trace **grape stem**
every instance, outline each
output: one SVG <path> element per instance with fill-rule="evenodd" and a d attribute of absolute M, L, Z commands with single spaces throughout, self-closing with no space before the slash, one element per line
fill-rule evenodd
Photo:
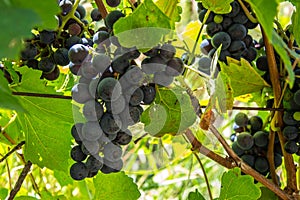
<path fill-rule="evenodd" d="M 108 14 L 107 10 L 102 0 L 95 0 L 97 6 L 99 11 L 100 12 L 103 19 L 106 18 L 106 17 Z"/>
<path fill-rule="evenodd" d="M 297 193 L 298 191 L 296 179 L 296 169 L 292 155 L 287 153 L 284 149 L 285 138 L 283 136 L 282 132 L 283 122 L 282 117 L 283 113 L 279 111 L 276 111 L 272 120 L 274 122 L 275 126 L 279 128 L 276 132 L 278 134 L 283 154 L 285 162 L 284 161 L 287 174 L 287 192 L 290 194 Z M 266 35 L 265 32 L 261 26 L 261 31 L 263 36 L 263 40 L 265 44 L 265 46 L 269 70 L 273 89 L 274 96 L 274 100 L 275 108 L 277 108 L 281 106 L 281 102 L 280 102 L 282 91 L 280 85 L 279 73 L 277 67 L 274 50 L 272 45 Z"/>
<path fill-rule="evenodd" d="M 189 141 L 192 145 L 192 150 L 200 153 L 213 160 L 219 164 L 229 169 L 231 169 L 235 167 L 239 167 L 240 168 L 242 172 L 251 176 L 272 191 L 283 200 L 291 200 L 294 199 L 282 190 L 276 185 L 265 177 L 252 168 L 244 162 L 235 154 L 231 148 L 227 151 L 229 151 L 228 155 L 233 155 L 232 160 L 229 158 L 226 159 L 220 156 L 214 152 L 208 149 L 199 142 L 190 129 L 188 129 L 185 133 L 185 135 Z M 213 128 L 214 132 L 218 132 L 216 134 L 220 135 L 220 134 L 217 129 Z"/>
<path fill-rule="evenodd" d="M 33 164 L 29 161 L 27 161 L 17 181 L 13 189 L 12 189 L 8 198 L 8 200 L 13 200 L 16 195 L 20 189 L 27 175 L 30 171 L 30 169 L 32 165 Z"/>
<path fill-rule="evenodd" d="M 25 143 L 25 141 L 23 141 L 18 144 L 12 149 L 7 153 L 0 159 L 0 163 L 4 161 L 8 157 L 17 150 L 21 148 Z"/>
<path fill-rule="evenodd" d="M 254 17 L 251 15 L 249 11 L 245 5 L 242 0 L 238 0 L 238 1 L 247 17 L 251 22 L 256 23 L 259 21 Z"/>
<path fill-rule="evenodd" d="M 201 160 L 196 152 L 193 152 L 194 155 L 199 163 L 204 176 L 207 187 L 208 192 L 210 199 L 211 200 L 213 200 L 213 198 L 209 182 L 205 169 L 202 162 L 201 161 Z"/>
<path fill-rule="evenodd" d="M 274 156 L 274 147 L 275 135 L 276 133 L 271 130 L 270 129 L 269 139 L 267 155 L 267 157 L 269 164 L 270 171 L 272 179 L 273 182 L 277 185 L 279 185 L 278 182 L 276 175 L 275 169 Z"/>

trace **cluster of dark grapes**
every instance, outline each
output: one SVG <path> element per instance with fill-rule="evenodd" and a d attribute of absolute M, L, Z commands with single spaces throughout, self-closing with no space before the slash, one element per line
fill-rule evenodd
<path fill-rule="evenodd" d="M 259 23 L 254 23 L 249 20 L 241 6 L 238 1 L 233 1 L 231 4 L 232 9 L 230 13 L 226 14 L 215 14 L 214 12 L 210 12 L 206 21 L 203 20 L 208 10 L 203 7 L 201 3 L 198 3 L 198 7 L 199 19 L 201 22 L 206 24 L 206 33 L 211 38 L 203 40 L 200 46 L 201 52 L 205 55 L 200 58 L 198 67 L 199 71 L 201 71 L 207 74 L 210 74 L 210 66 L 212 57 L 219 46 L 222 45 L 220 54 L 218 59 L 223 62 L 227 63 L 227 56 L 238 60 L 242 57 L 250 62 L 254 61 L 257 55 L 257 51 L 254 45 L 255 43 L 252 37 L 248 33 L 248 29 L 254 29 Z M 249 5 L 250 4 L 245 3 L 246 6 L 250 13 L 253 14 Z"/>
<path fill-rule="evenodd" d="M 69 65 L 72 66 L 75 64 L 69 61 L 68 52 L 71 47 L 76 44 L 82 44 L 86 46 L 92 47 L 94 43 L 92 39 L 94 32 L 92 26 L 86 18 L 87 11 L 84 7 L 74 0 L 58 0 L 58 4 L 62 11 L 56 16 L 58 20 L 58 28 L 55 30 L 33 30 L 33 37 L 24 41 L 24 47 L 20 54 L 20 58 L 22 61 L 22 65 L 26 65 L 30 68 L 36 69 L 42 71 L 41 79 L 54 80 L 58 78 L 60 73 L 59 66 L 65 66 Z M 91 10 L 90 15 L 92 21 L 99 21 L 103 18 L 97 7 Z M 116 7 L 120 4 L 120 0 L 107 0 L 107 4 L 112 7 Z"/>
<path fill-rule="evenodd" d="M 99 170 L 103 173 L 109 173 L 121 171 L 123 165 L 121 145 L 126 145 L 131 141 L 132 137 L 129 127 L 139 122 L 143 109 L 142 105 L 148 105 L 152 103 L 156 96 L 156 87 L 164 87 L 171 84 L 175 76 L 181 75 L 184 69 L 184 65 L 180 58 L 175 57 L 176 50 L 174 46 L 168 43 L 157 46 L 142 54 L 136 47 L 128 48 L 122 47 L 119 43 L 117 37 L 113 36 L 113 24 L 119 19 L 125 15 L 121 12 L 116 10 L 109 13 L 105 19 L 105 26 L 95 33 L 93 37 L 93 43 L 97 46 L 93 49 L 81 44 L 75 44 L 69 49 L 68 54 L 71 63 L 70 70 L 74 75 L 80 76 L 78 83 L 72 89 L 72 96 L 73 100 L 82 105 L 82 113 L 86 120 L 84 123 L 76 123 L 73 127 L 71 132 L 77 144 L 72 148 L 71 155 L 72 159 L 77 162 L 70 167 L 70 174 L 74 180 L 81 180 L 87 177 L 91 177 L 97 174 Z M 136 63 L 137 58 L 143 59 L 140 67 Z"/>
<path fill-rule="evenodd" d="M 235 115 L 235 119 L 234 119 L 236 127 L 234 128 L 235 132 L 230 137 L 232 144 L 232 148 L 235 153 L 240 156 L 243 161 L 263 175 L 268 175 L 269 171 L 270 171 L 269 167 L 269 163 L 267 159 L 267 155 L 269 142 L 269 132 L 263 130 L 263 120 L 258 116 L 253 116 L 249 119 L 245 113 L 240 112 Z M 279 167 L 282 162 L 282 153 L 278 138 L 276 136 L 274 143 L 274 158 L 275 168 Z"/>

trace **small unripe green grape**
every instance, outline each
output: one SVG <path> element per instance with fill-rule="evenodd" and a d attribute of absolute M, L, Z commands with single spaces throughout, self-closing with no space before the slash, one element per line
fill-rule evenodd
<path fill-rule="evenodd" d="M 215 15 L 214 18 L 214 22 L 218 24 L 222 23 L 223 19 L 223 16 L 221 15 Z"/>

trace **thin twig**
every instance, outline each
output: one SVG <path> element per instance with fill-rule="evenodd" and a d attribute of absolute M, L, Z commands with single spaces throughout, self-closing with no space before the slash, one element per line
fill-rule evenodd
<path fill-rule="evenodd" d="M 199 163 L 201 168 L 204 175 L 205 180 L 207 187 L 207 188 L 209 195 L 210 199 L 213 200 L 213 198 L 209 182 L 208 178 L 203 165 L 200 158 L 199 157 L 194 151 L 193 153 Z"/>
<path fill-rule="evenodd" d="M 52 94 L 47 94 L 37 93 L 21 92 L 12 92 L 13 95 L 22 96 L 38 97 L 51 98 L 66 99 L 72 99 L 72 96 L 67 96 Z"/>
<path fill-rule="evenodd" d="M 271 130 L 270 129 L 269 137 L 269 141 L 268 148 L 267 157 L 269 164 L 270 171 L 273 182 L 277 185 L 279 185 L 278 182 L 276 175 L 275 169 L 274 152 L 274 147 L 275 135 L 276 133 Z"/>
<path fill-rule="evenodd" d="M 7 171 L 9 183 L 9 187 L 11 191 L 12 188 L 12 181 L 10 168 L 7 159 L 5 163 L 6 165 Z"/>
<path fill-rule="evenodd" d="M 9 196 L 8 199 L 9 200 L 13 200 L 16 195 L 20 189 L 22 185 L 22 184 L 26 177 L 29 172 L 32 165 L 33 164 L 29 161 L 28 160 L 24 167 L 14 187 L 11 191 Z"/>
<path fill-rule="evenodd" d="M 148 133 L 146 133 L 144 134 L 135 140 L 134 139 L 134 144 L 136 144 L 142 139 L 148 135 Z"/>
<path fill-rule="evenodd" d="M 12 149 L 7 153 L 0 159 L 0 164 L 2 162 L 9 156 L 17 150 L 21 148 L 25 143 L 25 141 L 23 141 L 18 144 Z"/>

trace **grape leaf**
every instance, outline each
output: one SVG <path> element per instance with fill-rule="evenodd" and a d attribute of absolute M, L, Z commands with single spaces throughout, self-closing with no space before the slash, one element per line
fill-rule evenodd
<path fill-rule="evenodd" d="M 94 185 L 96 189 L 95 195 L 94 199 L 105 199 L 122 200 L 126 199 L 127 200 L 135 200 L 139 198 L 141 194 L 140 193 L 138 189 L 136 184 L 134 183 L 132 178 L 128 177 L 124 172 L 117 172 L 119 173 L 114 173 L 108 174 L 98 173 L 98 174 L 94 180 Z"/>
<path fill-rule="evenodd" d="M 6 188 L 0 188 L 0 199 L 5 199 L 7 197 L 8 193 L 8 189 Z"/>
<path fill-rule="evenodd" d="M 178 4 L 178 0 L 168 1 L 170 0 L 158 0 L 158 1 L 154 3 L 159 7 L 166 16 L 169 17 L 170 23 L 172 29 L 175 29 L 175 22 L 179 22 L 181 18 L 180 15 L 182 11 L 181 7 L 176 5 Z"/>
<path fill-rule="evenodd" d="M 195 192 L 190 192 L 188 196 L 188 200 L 204 200 L 206 199 L 202 196 L 201 192 L 200 194 L 196 188 Z"/>
<path fill-rule="evenodd" d="M 6 1 L 0 1 L 0 8 L 1 9 L 0 16 L 0 26 L 4 31 L 0 31 L 0 58 L 5 57 L 12 58 L 16 58 L 22 46 L 22 38 L 31 36 L 31 30 L 34 26 L 38 26 L 42 28 L 54 29 L 57 25 L 57 21 L 54 15 L 59 12 L 59 8 L 56 1 L 47 1 L 31 0 L 27 1 L 17 0 L 10 0 Z"/>
<path fill-rule="evenodd" d="M 13 199 L 15 200 L 39 200 L 37 198 L 30 196 L 18 196 Z"/>
<path fill-rule="evenodd" d="M 280 36 L 274 31 L 273 32 L 272 43 L 276 51 L 280 56 L 284 63 L 284 66 L 288 73 L 288 75 L 289 75 L 287 80 L 290 86 L 290 88 L 292 88 L 295 78 L 295 73 L 294 75 L 293 69 L 290 58 L 289 54 L 290 54 L 294 57 L 299 59 L 300 57 L 298 54 L 293 51 L 292 52 L 284 42 Z"/>
<path fill-rule="evenodd" d="M 225 73 L 221 71 L 218 75 L 217 79 L 216 80 L 216 90 L 214 94 L 215 102 L 214 100 L 217 109 L 220 113 L 224 113 L 228 110 L 232 109 L 233 105 L 234 98 L 233 95 L 233 91 L 231 87 L 230 79 Z"/>
<path fill-rule="evenodd" d="M 291 28 L 292 26 L 292 31 L 296 41 L 300 41 L 300 31 L 299 33 L 300 25 L 300 1 L 296 2 L 293 2 L 293 3 L 296 8 L 294 12 L 293 13 L 291 21 L 292 20 Z"/>
<path fill-rule="evenodd" d="M 176 135 L 180 133 L 186 129 L 193 124 L 196 119 L 196 115 L 192 106 L 191 101 L 189 96 L 183 88 L 177 86 L 171 89 L 167 88 L 159 88 L 156 95 L 155 104 L 153 104 L 142 113 L 141 122 L 145 124 L 145 131 L 146 131 L 153 136 L 160 137 L 166 134 Z"/>
<path fill-rule="evenodd" d="M 273 21 L 277 13 L 278 0 L 269 0 L 267 4 L 265 0 L 246 0 L 251 6 L 251 7 L 255 13 L 257 18 L 259 22 L 262 26 L 267 36 L 270 40 L 272 39 L 273 23 Z M 268 12 L 265 11 L 267 10 Z"/>
<path fill-rule="evenodd" d="M 117 36 L 121 45 L 126 47 L 130 47 L 135 46 L 139 49 L 144 49 L 151 48 L 159 43 L 163 36 L 170 33 L 170 19 L 154 4 L 152 0 L 145 0 L 133 13 L 128 16 L 119 19 L 114 25 L 114 30 L 115 36 Z"/>
<path fill-rule="evenodd" d="M 19 123 L 13 126 L 17 126 L 20 132 L 24 132 L 26 140 L 24 154 L 26 160 L 30 160 L 32 163 L 37 164 L 41 167 L 46 167 L 50 169 L 65 170 L 68 166 L 69 152 L 71 148 L 71 137 L 70 130 L 73 123 L 72 105 L 70 100 L 35 97 L 19 96 L 18 99 L 21 104 L 29 113 L 18 113 L 17 119 Z M 46 86 L 45 81 L 38 78 L 40 76 L 40 72 L 23 67 L 20 71 L 23 75 L 23 80 L 21 84 L 13 88 L 14 90 L 19 92 L 21 91 L 52 94 L 57 94 L 53 87 Z"/>
<path fill-rule="evenodd" d="M 223 14 L 228 13 L 232 10 L 231 9 L 230 3 L 234 1 L 235 0 L 202 0 L 202 3 L 205 8 L 210 10 L 218 14 Z"/>
<path fill-rule="evenodd" d="M 221 188 L 219 200 L 229 200 L 227 199 L 242 200 L 246 199 L 249 200 L 255 200 L 259 198 L 261 194 L 261 192 L 259 188 L 254 184 L 254 178 L 248 175 L 240 175 L 240 170 L 239 168 L 235 168 L 231 170 L 230 170 L 222 175 L 221 184 Z"/>
<path fill-rule="evenodd" d="M 0 102 L 0 108 L 5 109 L 15 110 L 19 112 L 24 112 L 25 110 L 20 104 L 20 103 L 17 98 L 13 96 L 11 91 L 9 87 L 8 88 L 8 83 L 4 76 L 4 74 L 2 70 L 0 70 L 0 97 L 1 95 Z"/>
<path fill-rule="evenodd" d="M 221 71 L 223 71 L 228 77 L 230 81 L 232 90 L 233 90 L 233 96 L 236 97 L 241 95 L 250 93 L 258 91 L 264 88 L 265 87 L 269 87 L 268 83 L 265 82 L 265 81 L 254 69 L 246 60 L 242 59 L 241 58 L 241 62 L 239 64 L 232 62 L 231 61 L 229 65 L 223 64 L 225 63 L 220 63 L 221 67 Z M 240 77 L 242 76 L 243 78 Z"/>
<path fill-rule="evenodd" d="M 276 200 L 279 198 L 275 195 L 276 194 L 267 188 L 265 187 L 260 187 L 261 193 L 261 195 L 259 199 L 257 200 L 262 200 L 269 199 Z"/>

